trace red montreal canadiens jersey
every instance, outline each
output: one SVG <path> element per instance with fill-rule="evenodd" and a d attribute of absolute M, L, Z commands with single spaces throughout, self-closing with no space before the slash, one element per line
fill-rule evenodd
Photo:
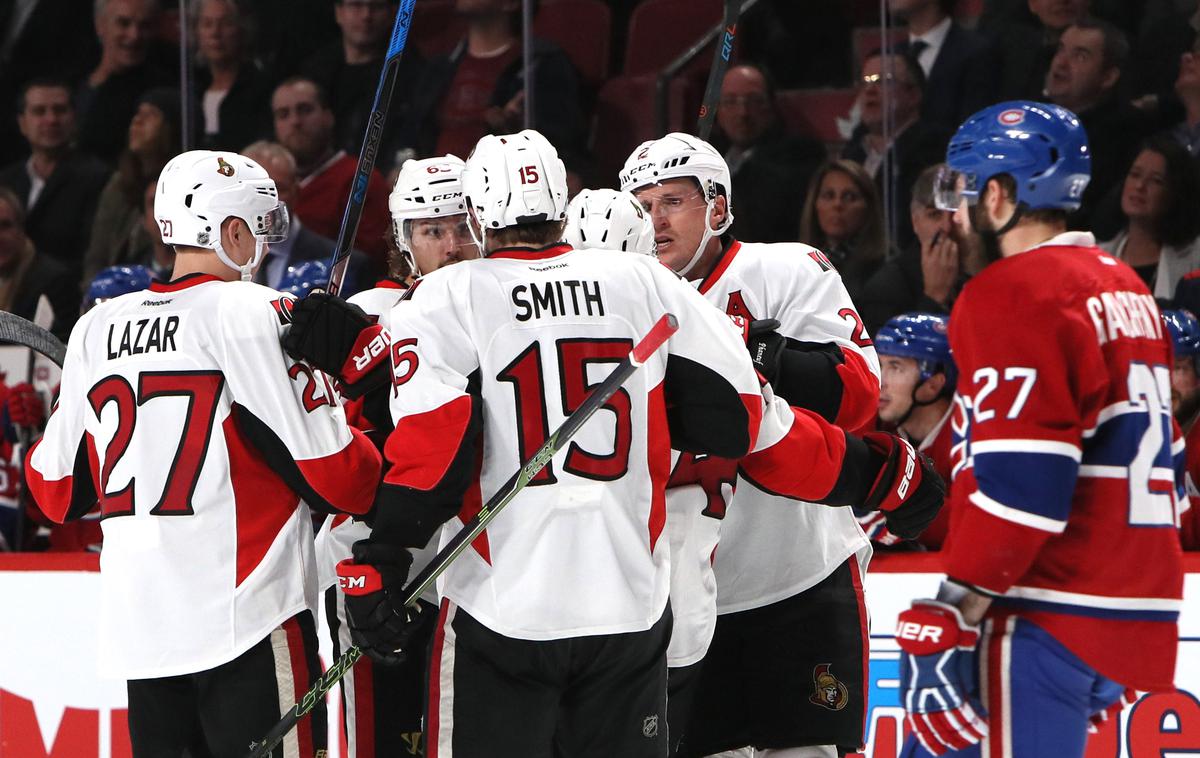
<path fill-rule="evenodd" d="M 779 334 L 806 343 L 837 344 L 845 361 L 836 369 L 843 385 L 841 404 L 834 423 L 852 430 L 870 423 L 877 408 L 880 370 L 875 350 L 838 274 L 820 251 L 802 244 L 757 244 L 734 242 L 699 286 L 700 293 L 724 312 L 750 319 L 779 319 Z M 718 583 L 718 611 L 724 614 L 759 607 L 790 597 L 820 582 L 856 552 L 865 564 L 871 550 L 849 507 L 836 508 L 820 505 L 800 505 L 789 499 L 769 494 L 742 476 L 739 480 L 728 515 L 724 521 L 715 566 Z"/>
<path fill-rule="evenodd" d="M 1154 299 L 1132 269 L 1095 248 L 1091 234 L 1067 232 L 1028 252 L 994 262 L 967 284 L 951 313 L 950 340 L 960 375 L 953 419 L 956 448 L 953 494 L 956 504 L 946 563 L 948 575 L 999 595 L 997 609 L 1014 610 L 1045 629 L 1100 673 L 1127 686 L 1150 691 L 1172 688 L 1182 587 L 1181 552 L 1175 526 L 1182 493 L 1182 442 L 1173 432 L 1170 402 L 1171 350 Z"/>
<path fill-rule="evenodd" d="M 103 673 L 122 678 L 154 678 L 207 670 L 238 657 L 284 620 L 316 604 L 316 571 L 309 511 L 300 500 L 362 514 L 370 507 L 380 471 L 380 455 L 366 438 L 347 427 L 342 409 L 324 376 L 289 358 L 279 344 L 291 298 L 256 284 L 193 275 L 99 304 L 78 321 L 69 341 L 58 405 L 48 421 L 45 435 L 29 454 L 27 472 L 31 492 L 46 515 L 58 522 L 87 512 L 99 497 L 104 542 L 101 558 L 100 664 Z"/>
<path fill-rule="evenodd" d="M 474 411 L 482 415 L 477 474 L 467 488 L 459 518 L 451 518 L 442 529 L 442 545 L 455 533 L 619 363 L 665 312 L 675 314 L 680 330 L 638 370 L 449 568 L 439 582 L 439 591 L 493 631 L 514 638 L 538 640 L 648 630 L 662 615 L 668 602 L 670 547 L 663 534 L 667 517 L 664 493 L 676 433 L 736 441 L 738 458 L 751 449 L 762 412 L 759 384 L 741 337 L 728 320 L 653 258 L 555 246 L 540 250 L 506 250 L 438 270 L 423 278 L 410 297 L 390 314 L 395 374 L 391 404 L 395 428 L 384 451 L 390 465 L 384 483 L 433 493 L 461 449 Z M 726 414 L 724 428 L 699 428 L 679 399 L 690 399 Z"/>

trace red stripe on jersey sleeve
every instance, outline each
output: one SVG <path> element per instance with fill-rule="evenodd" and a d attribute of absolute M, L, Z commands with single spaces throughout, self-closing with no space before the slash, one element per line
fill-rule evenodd
<path fill-rule="evenodd" d="M 648 523 L 650 552 L 653 552 L 665 526 L 666 516 L 665 489 L 671 473 L 671 458 L 670 439 L 663 388 L 661 383 L 649 392 L 647 405 L 648 411 L 647 462 L 651 483 L 651 506 Z"/>
<path fill-rule="evenodd" d="M 842 347 L 844 362 L 835 369 L 841 381 L 843 389 L 841 403 L 834 421 L 835 425 L 855 433 L 874 421 L 878 406 L 880 387 L 880 379 L 871 370 L 865 357 L 853 349 Z"/>
<path fill-rule="evenodd" d="M 391 466 L 384 476 L 384 482 L 424 491 L 432 490 L 443 478 L 459 451 L 471 418 L 472 398 L 464 395 L 434 410 L 408 416 L 400 420 L 385 443 L 384 452 Z"/>
<path fill-rule="evenodd" d="M 320 458 L 296 461 L 297 466 L 304 479 L 318 496 L 335 508 L 344 512 L 359 515 L 367 513 L 372 506 L 379 479 L 382 461 L 379 452 L 366 436 L 359 429 L 351 428 L 352 442 L 337 453 Z"/>
<path fill-rule="evenodd" d="M 817 501 L 830 494 L 840 475 L 846 454 L 846 440 L 844 432 L 810 411 L 792 407 L 795 419 L 787 434 L 775 444 L 741 459 L 741 467 L 750 479 L 771 491 L 787 497 L 805 501 Z"/>
<path fill-rule="evenodd" d="M 222 424 L 228 455 L 231 487 L 233 491 L 237 534 L 235 566 L 236 570 L 236 587 L 240 585 L 258 566 L 280 532 L 300 503 L 300 498 L 269 465 L 265 459 L 239 432 L 231 414 Z"/>
<path fill-rule="evenodd" d="M 58 524 L 64 523 L 69 510 L 73 488 L 73 475 L 68 475 L 58 480 L 46 480 L 32 464 L 33 454 L 42 443 L 40 438 L 26 453 L 24 468 L 26 481 L 29 491 L 37 505 L 46 516 Z"/>

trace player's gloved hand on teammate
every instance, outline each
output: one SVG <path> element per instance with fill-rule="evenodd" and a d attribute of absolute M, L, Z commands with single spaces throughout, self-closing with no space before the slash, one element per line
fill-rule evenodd
<path fill-rule="evenodd" d="M 867 511 L 882 511 L 886 519 L 888 531 L 902 538 L 911 539 L 917 537 L 936 517 L 944 503 L 946 487 L 944 482 L 927 457 L 916 450 L 910 443 L 895 435 L 879 432 L 870 432 L 862 435 L 862 440 L 878 455 L 883 456 L 883 463 L 862 505 Z"/>
<path fill-rule="evenodd" d="M 758 319 L 750 322 L 745 333 L 747 347 L 756 370 L 770 383 L 778 376 L 786 343 L 786 339 L 776 331 L 781 323 L 775 319 Z"/>
<path fill-rule="evenodd" d="M 404 587 L 412 561 L 412 554 L 405 548 L 362 540 L 353 545 L 352 559 L 342 560 L 337 566 L 340 587 L 344 595 L 352 640 L 373 660 L 384 665 L 397 665 L 406 660 L 410 641 L 430 615 L 419 602 L 412 607 L 404 607 Z"/>
<path fill-rule="evenodd" d="M 909 726 L 923 746 L 936 756 L 951 750 L 962 750 L 982 741 L 988 732 L 984 711 L 978 701 L 976 649 L 979 641 L 979 628 L 967 625 L 957 607 L 935 600 L 915 600 L 911 608 L 899 614 L 896 639 L 901 649 L 900 693 Z"/>
<path fill-rule="evenodd" d="M 15 426 L 33 429 L 39 428 L 45 420 L 45 408 L 42 398 L 30 383 L 20 383 L 10 389 L 7 396 L 6 405 L 10 421 Z"/>
<path fill-rule="evenodd" d="M 359 397 L 390 381 L 390 337 L 385 329 L 375 322 L 358 306 L 324 292 L 315 292 L 294 303 L 291 313 L 292 323 L 282 341 L 284 349 L 295 359 L 305 361 L 341 381 L 343 394 L 351 398 Z"/>

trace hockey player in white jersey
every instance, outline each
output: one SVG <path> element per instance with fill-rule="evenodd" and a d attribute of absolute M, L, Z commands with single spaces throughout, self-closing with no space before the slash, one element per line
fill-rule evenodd
<path fill-rule="evenodd" d="M 320 675 L 313 616 L 317 590 L 309 507 L 363 514 L 369 509 L 380 469 L 380 454 L 362 434 L 348 427 L 339 402 L 322 374 L 287 357 L 279 345 L 292 299 L 249 281 L 270 242 L 286 235 L 287 217 L 273 183 L 259 165 L 235 153 L 192 151 L 171 159 L 159 178 L 154 208 L 164 241 L 177 249 L 174 280 L 101 303 L 79 319 L 69 342 L 58 405 L 27 462 L 30 490 L 45 513 L 59 522 L 78 517 L 99 500 L 103 512 L 102 603 L 98 626 L 101 673 L 128 679 L 129 729 L 135 758 L 243 754 Z M 310 757 L 323 748 L 323 711 L 286 738 L 272 755 Z"/>
<path fill-rule="evenodd" d="M 407 288 L 404 280 L 410 275 L 418 277 L 459 261 L 480 257 L 467 229 L 461 178 L 464 162 L 453 154 L 438 158 L 405 161 L 389 198 L 394 248 L 389 257 L 389 277 L 348 299 L 386 328 L 390 311 L 402 301 Z M 418 754 L 422 749 L 422 723 L 428 648 L 433 628 L 431 612 L 427 624 L 411 645 L 409 658 L 396 666 L 378 666 L 368 657 L 361 658 L 341 681 L 347 750 L 346 758 L 372 758 L 376 756 Z M 367 524 L 344 515 L 328 516 L 317 537 L 317 557 L 327 616 L 333 636 L 335 655 L 340 656 L 352 643 L 343 595 L 337 589 L 336 563 L 352 557 L 352 544 L 371 535 Z M 377 439 L 384 439 L 391 428 L 387 387 L 347 403 L 348 414 L 356 425 Z M 421 571 L 437 549 L 436 539 L 424 548 L 414 551 L 413 573 Z M 429 589 L 422 601 L 433 612 L 437 605 L 436 590 Z"/>
<path fill-rule="evenodd" d="M 861 580 L 871 549 L 849 508 L 797 507 L 749 477 L 711 460 L 692 474 L 696 481 L 736 483 L 715 559 L 718 617 L 715 634 L 703 665 L 693 713 L 683 738 L 682 755 L 698 756 L 752 746 L 775 755 L 832 757 L 857 748 L 863 739 L 868 642 Z M 787 402 L 852 431 L 871 421 L 879 398 L 879 364 L 870 340 L 836 271 L 821 252 L 804 244 L 744 244 L 727 233 L 733 218 L 729 168 L 714 147 L 692 136 L 676 133 L 640 145 L 629 157 L 620 175 L 622 189 L 634 192 L 655 223 L 659 259 L 694 284 L 709 301 L 728 314 L 750 321 L 778 320 L 778 331 L 752 331 L 748 346 L 757 368 Z"/>
<path fill-rule="evenodd" d="M 575 249 L 591 249 L 614 250 L 644 254 L 657 257 L 653 222 L 637 200 L 631 193 L 608 189 L 584 189 L 573 198 L 568 207 L 564 240 Z"/>

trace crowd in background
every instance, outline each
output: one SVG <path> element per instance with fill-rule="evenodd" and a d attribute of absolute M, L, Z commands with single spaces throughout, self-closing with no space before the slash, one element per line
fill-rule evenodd
<path fill-rule="evenodd" d="M 879 31 L 879 6 L 850 0 L 763 0 L 742 19 L 736 61 L 725 75 L 713 140 L 732 170 L 736 238 L 759 242 L 800 241 L 820 248 L 838 269 L 872 336 L 902 312 L 949 314 L 957 293 L 983 260 L 955 240 L 949 214 L 934 207 L 934 175 L 957 124 L 983 106 L 1016 98 L 1052 102 L 1076 112 L 1089 135 L 1093 176 L 1071 225 L 1094 233 L 1105 250 L 1131 265 L 1161 301 L 1200 307 L 1200 45 L 1198 0 L 884 0 L 894 29 Z M 23 0 L 0 5 L 0 165 L 0 308 L 31 319 L 43 297 L 54 309 L 53 330 L 65 339 L 96 272 L 117 264 L 143 264 L 158 278 L 169 279 L 174 251 L 162 244 L 152 210 L 156 178 L 167 160 L 185 147 L 242 151 L 265 166 L 291 210 L 292 232 L 287 242 L 272 246 L 257 278 L 277 288 L 290 267 L 330 256 L 398 6 L 388 0 L 189 0 L 190 39 L 181 41 L 176 4 L 149 0 Z M 483 134 L 518 131 L 526 123 L 520 0 L 439 0 L 454 9 L 453 25 L 423 26 L 420 6 L 403 58 L 346 285 L 351 292 L 385 273 L 389 246 L 388 190 L 403 159 L 451 153 L 463 157 Z M 539 36 L 533 43 L 533 124 L 560 149 L 573 189 L 616 185 L 598 84 L 578 71 L 568 48 Z M 835 135 L 807 133 L 783 112 L 782 95 L 800 89 L 854 90 Z M 642 0 L 611 0 L 611 60 L 627 59 L 625 27 Z M 180 44 L 190 55 L 190 92 L 180 92 Z M 660 135 L 642 133 L 616 151 L 619 161 L 638 140 Z"/>

